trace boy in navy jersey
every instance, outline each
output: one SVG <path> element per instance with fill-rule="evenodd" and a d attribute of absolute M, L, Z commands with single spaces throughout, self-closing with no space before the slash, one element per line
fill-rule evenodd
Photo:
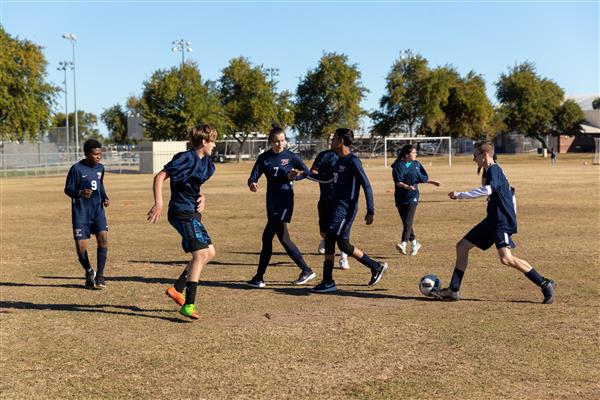
<path fill-rule="evenodd" d="M 333 181 L 325 183 L 319 183 L 320 191 L 320 197 L 317 205 L 319 221 L 320 234 L 323 240 L 320 241 L 318 248 L 318 253 L 325 254 L 325 243 L 324 239 L 335 204 L 334 191 L 334 185 Z M 339 157 L 335 151 L 329 149 L 319 153 L 315 159 L 311 168 L 311 172 L 317 174 L 333 176 L 333 172 L 337 161 Z M 350 269 L 347 254 L 340 251 L 340 256 L 339 265 L 340 269 L 346 270 Z"/>
<path fill-rule="evenodd" d="M 552 304 L 556 285 L 553 280 L 545 278 L 538 273 L 528 262 L 513 256 L 510 249 L 516 247 L 511 236 L 517 232 L 516 206 L 514 198 L 514 190 L 510 185 L 500 166 L 493 161 L 494 149 L 493 143 L 488 142 L 479 142 L 475 144 L 474 159 L 478 166 L 484 168 L 486 172 L 485 181 L 482 187 L 466 192 L 452 192 L 447 195 L 452 199 L 462 199 L 488 196 L 487 213 L 486 218 L 469 231 L 456 245 L 457 255 L 455 267 L 449 287 L 432 293 L 437 300 L 459 301 L 459 292 L 462 279 L 468 263 L 468 253 L 474 247 L 486 250 L 495 244 L 502 264 L 512 267 L 523 273 L 527 278 L 540 287 L 544 297 L 543 304 Z"/>
<path fill-rule="evenodd" d="M 181 306 L 179 313 L 191 319 L 199 319 L 195 300 L 199 278 L 203 266 L 213 259 L 216 253 L 211 239 L 202 223 L 200 211 L 203 207 L 197 205 L 201 201 L 200 186 L 213 175 L 215 168 L 210 156 L 214 148 L 217 135 L 217 131 L 209 125 L 198 125 L 190 131 L 190 142 L 193 148 L 187 151 L 176 154 L 154 178 L 153 190 L 155 203 L 148 213 L 148 221 L 153 224 L 159 217 L 163 208 L 162 193 L 163 181 L 170 178 L 171 197 L 168 207 L 168 221 L 178 232 L 182 238 L 182 247 L 185 252 L 192 254 L 192 258 L 174 285 L 166 290 L 166 294 Z M 182 295 L 185 288 L 185 296 Z"/>
<path fill-rule="evenodd" d="M 345 128 L 338 128 L 331 142 L 331 149 L 335 151 L 339 157 L 335 164 L 332 177 L 325 176 L 321 173 L 317 174 L 309 173 L 308 178 L 320 182 L 328 182 L 333 181 L 335 203 L 330 216 L 325 238 L 325 255 L 323 271 L 323 280 L 312 290 L 319 293 L 332 292 L 337 290 L 333 275 L 333 267 L 336 241 L 340 250 L 356 259 L 371 270 L 371 279 L 368 285 L 374 285 L 378 283 L 388 268 L 387 263 L 381 263 L 372 259 L 365 253 L 349 242 L 351 227 L 358 211 L 358 201 L 361 185 L 365 194 L 367 205 L 367 211 L 365 219 L 367 225 L 373 224 L 374 215 L 374 203 L 372 190 L 359 158 L 350 152 L 353 139 L 353 131 Z M 294 170 L 290 176 L 301 176 L 307 172 Z"/>
<path fill-rule="evenodd" d="M 73 233 L 76 245 L 76 249 L 79 261 L 85 271 L 85 287 L 89 289 L 101 289 L 105 288 L 104 272 L 107 255 L 108 227 L 104 207 L 111 205 L 103 184 L 104 168 L 100 161 L 102 157 L 102 144 L 91 138 L 84 143 L 84 153 L 86 158 L 73 165 L 68 172 L 64 191 L 72 200 L 72 219 Z M 95 272 L 90 264 L 87 251 L 89 235 L 94 234 L 97 240 L 97 271 Z"/>
<path fill-rule="evenodd" d="M 247 182 L 249 189 L 253 192 L 257 192 L 259 178 L 264 174 L 267 180 L 266 200 L 267 222 L 262 235 L 262 245 L 257 272 L 247 284 L 255 288 L 262 288 L 266 286 L 264 278 L 272 253 L 272 241 L 276 235 L 290 257 L 301 270 L 299 277 L 293 283 L 297 285 L 301 285 L 315 278 L 315 274 L 303 259 L 302 255 L 288 233 L 287 224 L 291 222 L 294 204 L 293 178 L 288 177 L 288 173 L 294 168 L 299 168 L 308 173 L 308 169 L 299 157 L 285 148 L 286 140 L 284 130 L 274 124 L 269 134 L 269 142 L 272 148 L 260 154 L 255 163 Z"/>

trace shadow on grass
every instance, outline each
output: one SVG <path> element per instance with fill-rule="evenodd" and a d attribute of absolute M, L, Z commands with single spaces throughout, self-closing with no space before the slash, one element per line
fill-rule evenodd
<path fill-rule="evenodd" d="M 185 265 L 190 261 L 188 260 L 159 261 L 153 260 L 128 260 L 128 262 L 133 263 L 152 264 L 174 266 L 180 267 Z M 208 263 L 208 265 L 221 266 L 257 266 L 258 262 L 249 263 L 233 262 L 228 262 L 213 260 Z M 273 262 L 268 265 L 272 266 L 295 266 L 294 262 L 284 261 L 278 262 Z"/>
<path fill-rule="evenodd" d="M 62 288 L 70 288 L 81 289 L 85 288 L 84 283 L 80 284 L 81 285 L 75 284 L 58 284 L 54 285 L 44 284 L 24 283 L 12 282 L 0 282 L 0 287 L 4 286 L 11 287 L 39 287 Z M 83 278 L 75 278 L 82 281 L 83 281 Z"/>
<path fill-rule="evenodd" d="M 172 322 L 181 323 L 188 322 L 179 318 L 158 316 L 154 315 L 139 314 L 145 312 L 173 312 L 173 310 L 153 309 L 145 309 L 135 306 L 100 304 L 87 305 L 77 304 L 37 304 L 28 302 L 10 301 L 2 301 L 0 304 L 0 309 L 32 310 L 49 311 L 64 311 L 75 312 L 98 313 L 116 315 L 121 315 L 146 318 L 158 319 Z M 127 311 L 116 311 L 107 309 L 112 308 Z"/>

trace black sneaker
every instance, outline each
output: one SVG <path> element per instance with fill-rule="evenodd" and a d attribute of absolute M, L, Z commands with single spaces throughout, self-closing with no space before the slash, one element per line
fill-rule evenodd
<path fill-rule="evenodd" d="M 434 298 L 435 300 L 446 301 L 457 301 L 460 299 L 458 291 L 453 291 L 452 289 L 448 288 L 443 288 L 445 289 L 438 290 L 434 290 L 430 292 L 430 296 Z"/>
<path fill-rule="evenodd" d="M 388 268 L 388 264 L 386 263 L 380 263 L 378 268 L 373 270 L 372 271 L 372 277 L 368 284 L 370 286 L 376 285 L 381 279 L 384 273 Z"/>
<path fill-rule="evenodd" d="M 93 269 L 89 269 L 88 271 L 87 269 L 85 276 L 86 276 L 85 287 L 85 288 L 90 289 L 94 289 L 95 287 L 95 272 Z"/>
<path fill-rule="evenodd" d="M 103 276 L 96 276 L 95 279 L 95 287 L 99 289 L 103 289 L 106 288 L 105 281 Z"/>
<path fill-rule="evenodd" d="M 266 287 L 265 281 L 254 278 L 249 281 L 246 282 L 247 285 L 252 287 L 255 288 L 262 288 Z"/>
<path fill-rule="evenodd" d="M 334 292 L 338 290 L 334 281 L 326 282 L 323 281 L 320 283 L 312 289 L 314 292 L 321 293 Z"/>
<path fill-rule="evenodd" d="M 302 285 L 315 278 L 316 274 L 311 270 L 309 270 L 305 272 L 301 272 L 298 279 L 292 282 L 293 284 L 298 285 Z"/>
<path fill-rule="evenodd" d="M 545 279 L 543 283 L 541 285 L 541 289 L 544 296 L 543 304 L 552 304 L 553 302 L 555 287 L 556 289 L 556 284 L 553 280 L 549 279 Z"/>

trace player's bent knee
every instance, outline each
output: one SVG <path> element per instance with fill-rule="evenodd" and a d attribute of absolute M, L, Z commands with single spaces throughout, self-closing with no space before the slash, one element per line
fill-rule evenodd
<path fill-rule="evenodd" d="M 353 254 L 354 250 L 354 246 L 346 239 L 342 238 L 338 238 L 338 241 L 337 241 L 339 249 L 343 252 L 347 254 Z"/>

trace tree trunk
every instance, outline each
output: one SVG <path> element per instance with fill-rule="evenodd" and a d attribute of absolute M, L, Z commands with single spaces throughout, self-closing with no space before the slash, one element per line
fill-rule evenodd
<path fill-rule="evenodd" d="M 243 149 L 243 147 L 247 139 L 249 134 L 243 133 L 242 132 L 242 136 L 241 140 L 234 132 L 233 136 L 239 144 L 239 146 L 237 152 L 237 162 L 240 163 L 241 161 L 241 153 Z"/>
<path fill-rule="evenodd" d="M 534 138 L 535 138 L 539 141 L 544 149 L 547 149 L 547 144 L 543 136 L 544 135 L 536 134 L 535 133 Z"/>

